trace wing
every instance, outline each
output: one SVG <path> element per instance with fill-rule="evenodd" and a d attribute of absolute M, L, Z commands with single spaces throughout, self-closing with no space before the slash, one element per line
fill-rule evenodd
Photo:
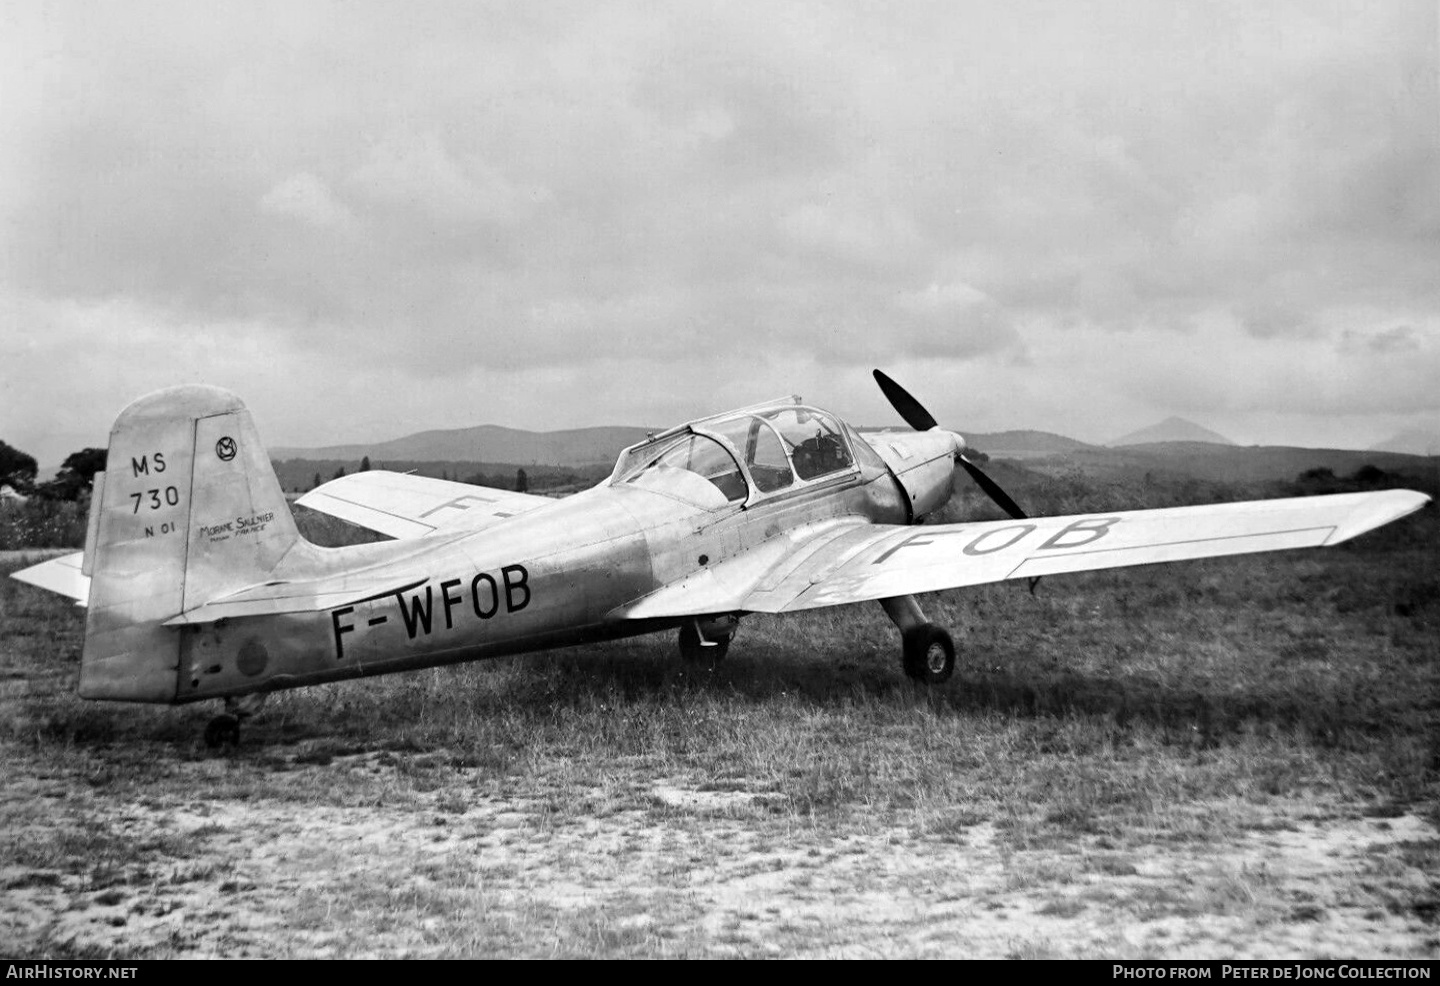
<path fill-rule="evenodd" d="M 1051 574 L 1265 551 L 1333 545 L 1411 513 L 1428 502 L 1429 496 L 1409 490 L 1386 491 L 992 522 L 906 527 L 879 525 L 852 528 L 774 567 L 745 599 L 740 609 L 762 612 L 784 612 Z"/>
<path fill-rule="evenodd" d="M 86 605 L 89 595 L 90 579 L 82 573 L 83 552 L 76 552 L 45 561 L 13 573 L 12 578 L 75 599 L 79 605 Z"/>
<path fill-rule="evenodd" d="M 857 517 L 844 520 L 792 529 L 749 550 L 698 570 L 608 614 L 611 620 L 654 619 L 733 612 L 748 609 L 747 600 L 779 588 L 777 581 L 835 542 L 875 532 L 879 528 Z M 886 525 L 885 530 L 907 530 Z"/>
<path fill-rule="evenodd" d="M 381 470 L 370 470 L 340 477 L 315 488 L 295 501 L 299 504 L 398 539 L 421 537 L 439 531 L 479 530 L 513 516 L 556 502 L 552 498 Z"/>

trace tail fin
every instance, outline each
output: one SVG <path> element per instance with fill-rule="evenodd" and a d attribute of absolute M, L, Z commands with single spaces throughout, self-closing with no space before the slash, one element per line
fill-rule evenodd
<path fill-rule="evenodd" d="M 162 623 L 217 596 L 263 581 L 301 537 L 247 409 L 234 395 L 215 387 L 184 386 L 157 391 L 124 408 L 111 431 L 106 470 L 85 558 L 92 575 L 79 692 L 85 698 L 162 702 L 175 700 L 180 682 L 181 632 Z"/>

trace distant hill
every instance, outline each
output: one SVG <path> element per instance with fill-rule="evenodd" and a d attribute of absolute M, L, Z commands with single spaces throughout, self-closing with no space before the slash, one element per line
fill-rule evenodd
<path fill-rule="evenodd" d="M 1124 479 L 1150 473 L 1156 476 L 1186 476 L 1207 481 L 1241 483 L 1294 480 L 1299 474 L 1312 469 L 1328 469 L 1338 476 L 1349 476 L 1369 464 L 1391 473 L 1423 476 L 1432 470 L 1432 460 L 1402 453 L 1290 447 L 1222 445 L 1210 442 L 1159 442 L 1113 448 L 1092 447 L 1065 454 L 1022 458 L 1029 468 L 1055 475 L 1075 471 L 1091 477 Z"/>
<path fill-rule="evenodd" d="M 967 445 L 992 455 L 1018 452 L 1025 453 L 1066 453 L 1095 447 L 1083 442 L 1054 433 L 1032 430 L 1013 430 L 994 433 L 965 434 Z"/>
<path fill-rule="evenodd" d="M 1403 431 L 1372 447 L 1372 451 L 1396 452 L 1420 455 L 1440 455 L 1440 431 L 1427 430 L 1416 428 Z"/>
<path fill-rule="evenodd" d="M 277 461 L 292 459 L 354 461 L 368 456 L 374 464 L 403 461 L 447 461 L 473 463 L 517 463 L 525 465 L 549 465 L 573 467 L 600 463 L 613 464 L 620 450 L 645 438 L 647 433 L 658 429 L 612 426 L 545 432 L 535 432 L 489 425 L 468 428 L 427 431 L 387 441 L 312 448 L 279 447 L 270 450 L 271 458 Z"/>
<path fill-rule="evenodd" d="M 1369 464 L 1390 472 L 1423 472 L 1434 469 L 1430 462 L 1401 452 L 1242 446 L 1190 422 L 1173 417 L 1160 425 L 1129 434 L 1110 446 L 1093 445 L 1051 432 L 1028 430 L 965 434 L 968 445 L 995 459 L 1008 459 L 1047 476 L 1082 474 L 1095 478 L 1183 477 L 1222 482 L 1289 481 L 1309 469 L 1324 468 L 1344 477 Z M 353 472 L 366 455 L 375 468 L 413 469 L 422 474 L 464 479 L 481 472 L 498 485 L 512 485 L 517 468 L 524 466 L 537 487 L 571 482 L 591 483 L 606 473 L 621 449 L 643 439 L 651 429 L 636 427 L 599 427 L 549 432 L 536 432 L 492 426 L 429 431 L 388 441 L 310 449 L 278 448 L 271 451 L 286 488 L 309 489 L 316 473 L 328 480 L 340 466 Z M 1168 439 L 1155 436 L 1177 433 L 1191 437 Z"/>
<path fill-rule="evenodd" d="M 1185 419 L 1172 416 L 1159 423 L 1127 434 L 1110 442 L 1110 446 L 1115 447 L 1164 442 L 1198 442 L 1232 446 L 1237 443 L 1226 437 Z"/>
<path fill-rule="evenodd" d="M 427 431 L 389 441 L 310 448 L 278 447 L 269 450 L 274 461 L 297 460 L 356 462 L 367 455 L 378 468 L 379 463 L 408 462 L 516 463 L 574 467 L 595 464 L 613 464 L 620 450 L 664 429 L 612 426 L 548 432 L 535 432 L 489 425 L 460 429 Z M 1014 430 L 995 433 L 965 434 L 968 445 L 989 454 L 1031 455 L 1064 453 L 1097 447 L 1048 431 Z M 897 430 L 892 427 L 885 429 L 861 428 L 862 432 Z"/>
<path fill-rule="evenodd" d="M 538 464 L 519 465 L 514 463 L 446 460 L 417 461 L 413 460 L 388 460 L 382 463 L 387 470 L 511 490 L 515 490 L 520 470 L 526 472 L 528 491 L 544 493 L 560 490 L 576 490 L 592 486 L 609 474 L 612 467 L 609 463 L 569 467 Z M 353 458 L 345 460 L 292 458 L 271 461 L 283 490 L 303 493 L 341 473 L 353 473 L 359 468 L 359 461 Z"/>

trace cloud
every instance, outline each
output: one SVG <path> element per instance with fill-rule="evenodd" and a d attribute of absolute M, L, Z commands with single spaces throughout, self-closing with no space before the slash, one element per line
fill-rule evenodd
<path fill-rule="evenodd" d="M 467 225 L 505 227 L 521 221 L 528 207 L 549 200 L 551 194 L 544 187 L 517 188 L 484 161 L 474 158 L 462 164 L 450 154 L 436 135 L 397 133 L 376 144 L 347 180 L 348 187 L 377 206 L 417 214 L 429 226 Z"/>
<path fill-rule="evenodd" d="M 1318 428 L 1332 416 L 1421 413 L 1440 297 L 1440 102 L 1433 85 L 1437 18 L 1432 4 L 1399 2 L 1364 11 L 1306 2 L 1173 8 L 1129 2 L 783 7 L 761 4 L 468 5 L 140 3 L 113 8 L 33 2 L 8 6 L 1 54 L 0 301 L 12 312 L 0 410 L 39 429 L 44 417 L 8 395 L 71 388 L 44 333 L 69 340 L 106 389 L 222 373 L 271 393 L 270 377 L 226 349 L 344 381 L 393 376 L 489 418 L 467 388 L 481 382 L 525 418 L 568 409 L 571 423 L 637 407 L 638 396 L 579 383 L 643 364 L 653 407 L 676 412 L 686 403 L 661 385 L 673 380 L 748 402 L 742 387 L 819 385 L 875 415 L 868 367 L 900 365 L 937 392 L 1003 390 L 1025 401 L 997 404 L 1035 424 L 1107 437 L 1165 414 L 1292 410 Z M 370 406 L 344 389 L 309 417 L 367 419 Z M 985 411 L 958 401 L 947 409 L 967 421 Z M 533 390 L 543 382 L 572 388 L 556 399 Z"/>
<path fill-rule="evenodd" d="M 1428 349 L 1440 349 L 1439 341 L 1408 323 L 1385 328 L 1362 331 L 1347 329 L 1341 333 L 1338 349 L 1341 353 L 1352 354 L 1358 353 L 1384 356 L 1421 353 Z"/>
<path fill-rule="evenodd" d="M 966 283 L 931 284 L 922 290 L 901 293 L 894 299 L 894 308 L 901 317 L 901 329 L 893 334 L 899 343 L 898 352 L 903 355 L 961 359 L 1007 351 L 1023 360 L 1025 354 L 1022 340 L 1009 314 L 985 293 Z"/>
<path fill-rule="evenodd" d="M 355 226 L 355 218 L 348 208 L 337 199 L 325 183 L 312 174 L 302 172 L 290 176 L 274 186 L 259 200 L 261 210 L 294 218 L 315 226 L 334 229 L 346 229 Z"/>
<path fill-rule="evenodd" d="M 888 268 L 903 262 L 904 257 L 923 247 L 917 231 L 905 215 L 880 203 L 858 202 L 851 200 L 848 208 L 814 202 L 804 202 L 787 211 L 777 220 L 777 230 L 784 241 L 781 250 L 787 247 L 816 258 L 818 262 L 847 264 L 862 269 Z"/>

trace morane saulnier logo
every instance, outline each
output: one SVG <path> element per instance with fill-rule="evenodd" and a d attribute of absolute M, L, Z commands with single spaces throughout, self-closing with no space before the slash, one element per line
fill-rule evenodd
<path fill-rule="evenodd" d="M 229 461 L 233 459 L 237 452 L 237 446 L 235 440 L 229 436 L 224 436 L 218 440 L 215 446 L 215 451 L 218 457 L 224 461 Z"/>

